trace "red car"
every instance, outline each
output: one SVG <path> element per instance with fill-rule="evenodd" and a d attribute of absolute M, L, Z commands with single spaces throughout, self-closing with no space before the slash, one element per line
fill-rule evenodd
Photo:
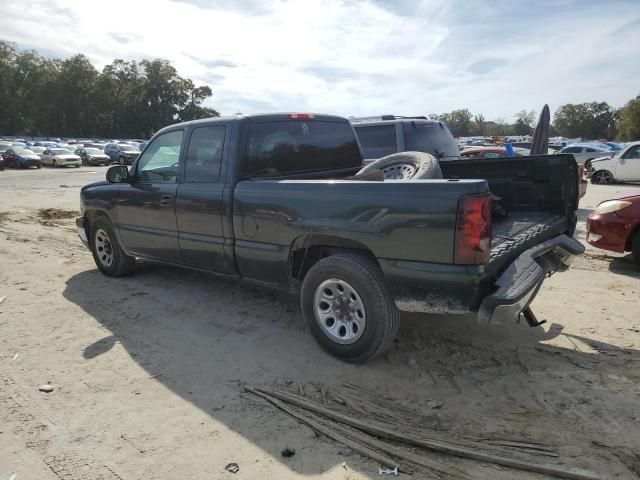
<path fill-rule="evenodd" d="M 596 247 L 622 253 L 631 251 L 636 263 L 640 264 L 640 195 L 630 195 L 626 194 L 600 203 L 587 219 L 587 242 Z"/>

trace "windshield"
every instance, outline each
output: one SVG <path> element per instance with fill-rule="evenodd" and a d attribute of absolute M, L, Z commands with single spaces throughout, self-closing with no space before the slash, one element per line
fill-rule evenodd
<path fill-rule="evenodd" d="M 68 150 L 63 148 L 55 148 L 57 149 L 52 149 L 53 154 L 56 155 L 61 155 L 68 154 L 72 153 Z"/>
<path fill-rule="evenodd" d="M 460 158 L 460 153 L 456 143 L 449 129 L 440 122 L 412 122 L 404 124 L 405 142 L 405 151 L 415 151 L 432 153 L 436 158 L 448 160 Z"/>
<path fill-rule="evenodd" d="M 137 152 L 138 150 L 138 149 L 131 145 L 124 144 L 126 145 L 119 145 L 120 150 L 125 151 Z"/>
<path fill-rule="evenodd" d="M 102 151 L 96 148 L 85 148 L 85 152 L 88 154 L 98 155 L 103 153 Z"/>

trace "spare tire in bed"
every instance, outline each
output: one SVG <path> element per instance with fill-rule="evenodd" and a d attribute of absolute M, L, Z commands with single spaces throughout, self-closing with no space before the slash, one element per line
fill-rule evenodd
<path fill-rule="evenodd" d="M 438 161 L 433 155 L 423 152 L 408 151 L 389 155 L 374 161 L 367 165 L 359 171 L 357 175 L 374 170 L 379 170 L 383 172 L 385 179 L 442 179 L 443 177 Z"/>

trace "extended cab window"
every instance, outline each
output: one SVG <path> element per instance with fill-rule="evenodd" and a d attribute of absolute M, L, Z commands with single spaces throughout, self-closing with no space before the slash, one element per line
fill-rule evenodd
<path fill-rule="evenodd" d="M 190 183 L 199 183 L 216 182 L 219 176 L 225 135 L 225 126 L 204 126 L 193 129 L 191 136 L 187 152 L 186 163 L 185 182 Z"/>
<path fill-rule="evenodd" d="M 158 182 L 175 183 L 177 180 L 183 133 L 182 129 L 165 133 L 155 138 L 150 144 L 138 161 L 137 166 L 137 180 L 141 182 L 150 182 L 154 183 Z"/>
<path fill-rule="evenodd" d="M 245 150 L 243 165 L 243 177 L 277 176 L 286 174 L 325 170 L 345 169 L 362 166 L 362 157 L 354 134 L 350 124 L 343 122 L 312 120 L 291 120 L 289 121 L 251 122 L 249 130 L 249 134 Z"/>
<path fill-rule="evenodd" d="M 397 152 L 395 127 L 394 123 L 389 125 L 367 126 L 354 126 L 362 149 L 363 155 L 365 159 L 377 159 Z"/>

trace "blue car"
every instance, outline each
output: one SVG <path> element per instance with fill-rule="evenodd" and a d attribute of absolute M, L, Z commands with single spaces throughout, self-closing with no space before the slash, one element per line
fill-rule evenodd
<path fill-rule="evenodd" d="M 26 149 L 10 149 L 5 152 L 4 157 L 5 167 L 24 168 L 36 167 L 38 169 L 42 167 L 42 161 L 38 155 L 31 151 Z"/>

